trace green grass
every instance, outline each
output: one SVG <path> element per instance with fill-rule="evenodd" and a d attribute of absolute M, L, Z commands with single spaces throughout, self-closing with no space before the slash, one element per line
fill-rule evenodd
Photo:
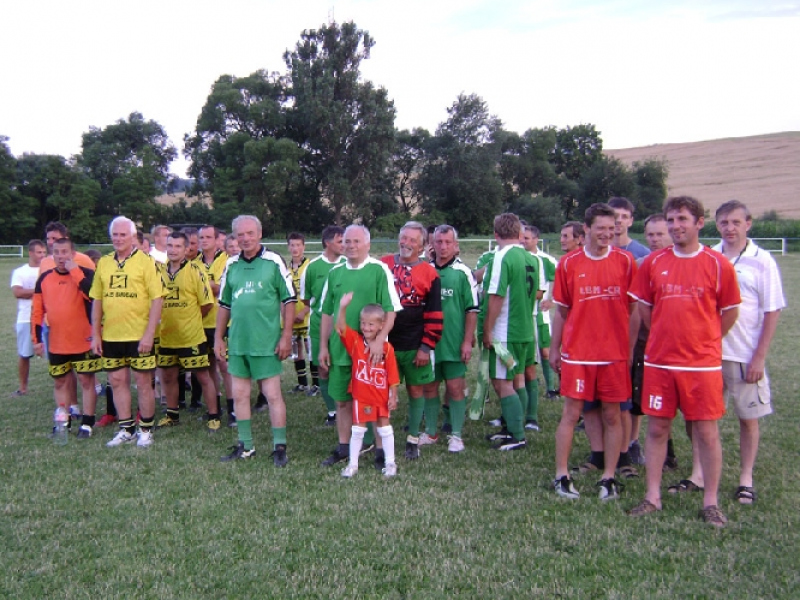
<path fill-rule="evenodd" d="M 730 497 L 737 484 L 738 428 L 730 414 L 721 423 L 725 459 L 720 501 L 731 522 L 720 532 L 698 521 L 699 495 L 664 496 L 664 510 L 651 518 L 631 520 L 623 513 L 643 496 L 644 481 L 630 480 L 619 501 L 602 505 L 596 498 L 593 477 L 579 477 L 576 484 L 585 497 L 573 502 L 560 500 L 549 488 L 554 466 L 554 434 L 561 403 L 541 401 L 542 434 L 530 435 L 528 451 L 502 454 L 487 450 L 485 423 L 467 422 L 465 453 L 451 457 L 443 444 L 423 449 L 422 460 L 409 464 L 400 459 L 398 478 L 385 482 L 366 460 L 354 481 L 343 481 L 338 470 L 318 466 L 335 443 L 335 432 L 322 426 L 324 411 L 322 400 L 287 393 L 290 466 L 281 471 L 272 466 L 267 416 L 253 417 L 258 456 L 250 462 L 223 464 L 217 461 L 236 437 L 227 429 L 210 438 L 200 421 L 185 413 L 180 428 L 158 432 L 152 448 L 104 448 L 113 431 L 97 429 L 92 439 L 58 448 L 47 438 L 52 416 L 52 384 L 42 360 L 33 359 L 30 396 L 20 400 L 8 396 L 17 387 L 13 322 L 16 308 L 9 292 L 0 310 L 7 336 L 3 337 L 0 438 L 0 598 L 331 598 L 690 597 L 797 598 L 800 594 L 800 480 L 797 467 L 800 450 L 797 363 L 800 329 L 796 299 L 800 296 L 800 256 L 778 257 L 789 301 L 769 360 L 776 414 L 762 421 L 762 445 L 755 478 L 760 497 L 753 507 L 741 507 Z M 675 437 L 681 470 L 666 476 L 666 483 L 688 476 L 690 448 L 678 423 Z M 572 462 L 580 461 L 589 450 L 584 435 L 577 435 Z M 398 449 L 402 449 L 403 401 L 394 419 Z M 7 282 L 14 260 L 0 260 L 0 277 Z M 287 363 L 284 390 L 295 384 Z M 500 410 L 495 400 L 486 409 L 492 417 Z"/>

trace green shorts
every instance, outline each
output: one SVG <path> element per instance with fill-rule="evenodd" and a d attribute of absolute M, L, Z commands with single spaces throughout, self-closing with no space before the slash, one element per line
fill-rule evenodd
<path fill-rule="evenodd" d="M 466 371 L 466 365 L 460 361 L 434 361 L 434 380 L 438 382 L 443 381 L 458 379 L 465 377 Z"/>
<path fill-rule="evenodd" d="M 434 374 L 432 365 L 430 362 L 426 365 L 419 367 L 413 364 L 417 354 L 416 350 L 409 351 L 395 351 L 396 358 L 401 381 L 405 381 L 406 385 L 421 385 L 434 382 Z"/>
<path fill-rule="evenodd" d="M 267 356 L 229 355 L 228 360 L 228 371 L 231 375 L 239 378 L 257 380 L 268 379 L 275 376 L 280 376 L 282 372 L 282 363 L 275 355 Z"/>
<path fill-rule="evenodd" d="M 533 349 L 535 349 L 535 344 L 532 342 L 507 343 L 506 347 L 517 362 L 513 368 L 508 368 L 503 362 L 499 360 L 493 347 L 489 349 L 489 370 L 491 379 L 506 380 L 513 380 L 515 375 L 524 374 L 524 369 L 529 360 L 527 355 Z"/>
<path fill-rule="evenodd" d="M 329 369 L 328 392 L 332 399 L 337 402 L 348 402 L 352 401 L 352 397 L 349 392 L 352 370 L 352 365 L 332 365 Z"/>
<path fill-rule="evenodd" d="M 529 367 L 538 364 L 539 359 L 539 355 L 537 343 L 535 341 L 527 342 L 526 356 L 525 363 L 525 367 Z"/>
<path fill-rule="evenodd" d="M 540 349 L 549 348 L 551 344 L 551 332 L 549 323 L 540 323 L 537 327 L 537 336 L 538 346 Z"/>
<path fill-rule="evenodd" d="M 315 365 L 319 365 L 319 361 L 318 357 L 320 348 L 319 339 L 318 337 L 309 336 L 311 352 L 311 354 L 308 358 L 310 362 Z"/>

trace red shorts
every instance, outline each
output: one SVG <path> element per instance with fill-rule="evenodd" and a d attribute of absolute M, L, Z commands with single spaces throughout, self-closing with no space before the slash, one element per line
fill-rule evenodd
<path fill-rule="evenodd" d="M 679 407 L 687 421 L 718 420 L 724 415 L 725 409 L 723 398 L 723 380 L 721 370 L 709 371 L 686 371 L 660 368 L 645 365 L 642 389 L 642 410 L 645 415 L 673 419 Z"/>
<path fill-rule="evenodd" d="M 352 411 L 353 423 L 359 425 L 372 422 L 376 422 L 379 417 L 384 417 L 388 418 L 390 414 L 388 407 L 388 399 L 379 405 L 369 404 L 358 400 L 354 397 Z"/>
<path fill-rule="evenodd" d="M 561 367 L 561 395 L 574 399 L 587 401 L 598 400 L 609 403 L 622 403 L 628 401 L 631 396 L 631 388 L 630 371 L 627 361 L 616 361 L 605 365 L 569 363 L 562 360 Z"/>

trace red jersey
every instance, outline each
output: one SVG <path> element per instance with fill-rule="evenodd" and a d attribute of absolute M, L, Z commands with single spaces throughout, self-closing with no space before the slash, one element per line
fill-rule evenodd
<path fill-rule="evenodd" d="M 345 348 L 352 360 L 352 375 L 349 390 L 350 394 L 361 403 L 376 406 L 387 406 L 389 397 L 389 388 L 399 384 L 399 373 L 392 344 L 384 342 L 384 360 L 373 367 L 370 360 L 368 345 L 361 334 L 347 327 L 341 338 Z"/>
<path fill-rule="evenodd" d="M 562 257 L 557 266 L 553 292 L 554 302 L 570 309 L 562 332 L 562 358 L 567 362 L 590 364 L 605 364 L 629 359 L 629 305 L 631 301 L 628 294 L 637 270 L 635 259 L 629 252 L 610 246 L 609 251 L 604 257 L 593 257 L 583 249 L 578 249 Z"/>
<path fill-rule="evenodd" d="M 50 328 L 48 346 L 48 351 L 55 354 L 80 354 L 90 350 L 92 333 L 90 320 L 91 312 L 91 302 L 88 295 L 92 282 L 94 272 L 88 268 L 77 266 L 68 272 L 62 273 L 54 269 L 43 272 L 38 278 L 34 291 L 31 322 L 33 343 L 42 343 L 42 325 L 46 315 Z"/>
<path fill-rule="evenodd" d="M 671 246 L 648 256 L 642 264 L 631 291 L 632 296 L 652 307 L 650 334 L 645 352 L 645 363 L 651 366 L 684 370 L 717 370 L 721 368 L 722 357 L 720 316 L 723 311 L 737 307 L 741 301 L 735 271 L 729 260 L 719 253 L 704 246 L 691 255 L 682 255 Z"/>
<path fill-rule="evenodd" d="M 396 313 L 394 325 L 389 335 L 389 342 L 399 351 L 419 350 L 422 344 L 433 350 L 442 336 L 443 322 L 441 295 L 441 282 L 437 271 L 431 264 L 420 260 L 409 265 L 401 263 L 398 254 L 381 257 L 381 261 L 387 265 L 393 274 L 394 282 L 403 310 Z"/>

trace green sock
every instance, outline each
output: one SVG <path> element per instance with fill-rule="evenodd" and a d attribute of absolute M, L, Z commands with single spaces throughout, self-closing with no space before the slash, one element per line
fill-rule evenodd
<path fill-rule="evenodd" d="M 429 436 L 435 436 L 437 431 L 438 420 L 440 408 L 440 400 L 438 394 L 437 396 L 424 399 L 424 409 L 426 432 Z"/>
<path fill-rule="evenodd" d="M 363 443 L 363 448 L 369 445 L 373 445 L 375 442 L 375 437 L 374 424 L 370 423 L 364 436 Z"/>
<path fill-rule="evenodd" d="M 408 421 L 409 435 L 413 437 L 418 437 L 422 418 L 424 412 L 425 402 L 424 398 L 409 398 Z"/>
<path fill-rule="evenodd" d="M 248 451 L 253 449 L 253 443 L 251 421 L 250 419 L 242 420 L 237 419 L 238 435 L 239 441 L 243 443 L 244 449 Z"/>
<path fill-rule="evenodd" d="M 542 359 L 541 368 L 545 382 L 546 386 L 546 391 L 556 390 L 554 379 L 554 374 L 552 369 L 548 361 Z"/>
<path fill-rule="evenodd" d="M 516 393 L 502 398 L 500 400 L 502 414 L 506 421 L 506 426 L 516 440 L 524 440 L 524 434 L 523 414 L 521 402 Z"/>
<path fill-rule="evenodd" d="M 452 426 L 452 434 L 458 437 L 462 437 L 462 432 L 466 411 L 466 400 L 464 399 L 456 400 L 451 398 L 449 401 L 450 403 L 450 414 Z"/>
<path fill-rule="evenodd" d="M 448 423 L 452 424 L 449 404 L 443 404 L 441 408 L 442 409 L 443 421 L 443 425 L 448 424 Z"/>
<path fill-rule="evenodd" d="M 328 386 L 329 380 L 320 378 L 319 383 L 320 391 L 325 404 L 326 408 L 329 413 L 336 412 L 336 403 L 334 399 L 330 396 L 328 390 Z"/>
<path fill-rule="evenodd" d="M 516 394 L 519 396 L 523 420 L 528 410 L 528 403 L 529 401 L 527 392 L 524 386 L 521 388 L 516 390 Z M 523 422 L 524 425 L 524 419 Z"/>
<path fill-rule="evenodd" d="M 534 379 L 531 381 L 526 382 L 526 389 L 528 396 L 528 405 L 526 417 L 527 420 L 534 420 L 538 422 L 539 389 L 539 383 L 538 379 Z"/>
<path fill-rule="evenodd" d="M 286 426 L 282 427 L 272 427 L 273 443 L 273 449 L 279 444 L 286 445 Z"/>

